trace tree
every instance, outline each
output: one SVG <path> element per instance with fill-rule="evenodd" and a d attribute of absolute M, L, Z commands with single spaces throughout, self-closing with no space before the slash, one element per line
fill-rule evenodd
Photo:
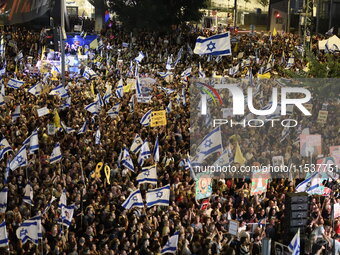
<path fill-rule="evenodd" d="M 246 5 L 252 1 L 250 0 L 244 0 L 245 6 L 245 11 L 246 9 Z"/>
<path fill-rule="evenodd" d="M 108 2 L 110 10 L 111 11 L 117 14 L 118 18 L 127 30 L 143 29 L 155 31 L 169 30 L 172 25 L 180 25 L 187 21 L 199 21 L 203 14 L 198 10 L 205 7 L 206 0 L 109 0 Z"/>
<path fill-rule="evenodd" d="M 266 5 L 267 7 L 269 3 L 269 0 L 257 0 L 260 5 L 262 5 L 265 9 Z"/>

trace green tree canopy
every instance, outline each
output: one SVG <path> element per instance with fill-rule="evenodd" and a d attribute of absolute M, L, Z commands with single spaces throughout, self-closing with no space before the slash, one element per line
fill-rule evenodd
<path fill-rule="evenodd" d="M 119 19 L 123 24 L 125 28 L 129 30 L 137 29 L 144 29 L 154 31 L 168 30 L 171 25 L 179 25 L 186 21 L 199 21 L 203 14 L 198 10 L 205 7 L 206 0 L 108 0 L 110 11 L 116 13 Z"/>

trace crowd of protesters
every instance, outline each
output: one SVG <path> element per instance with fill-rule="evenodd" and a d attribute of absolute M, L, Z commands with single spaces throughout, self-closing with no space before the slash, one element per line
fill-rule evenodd
<path fill-rule="evenodd" d="M 104 47 L 100 50 L 90 50 L 89 59 L 86 65 L 96 72 L 97 76 L 88 81 L 81 75 L 67 73 L 66 78 L 68 93 L 72 100 L 69 107 L 60 110 L 62 99 L 57 96 L 48 95 L 49 90 L 59 84 L 60 80 L 44 79 L 45 74 L 29 72 L 26 65 L 28 57 L 32 57 L 32 67 L 42 58 L 44 41 L 39 34 L 23 29 L 6 28 L 2 32 L 7 43 L 3 61 L 6 65 L 6 73 L 1 77 L 4 84 L 15 77 L 26 82 L 19 90 L 5 86 L 5 105 L 0 107 L 0 133 L 8 140 L 14 151 L 7 154 L 0 163 L 2 188 L 5 184 L 9 188 L 7 210 L 1 217 L 6 220 L 9 242 L 9 254 L 64 254 L 68 255 L 159 254 L 170 236 L 176 231 L 180 232 L 177 254 L 261 254 L 263 237 L 288 245 L 285 222 L 285 200 L 288 192 L 294 192 L 296 184 L 302 180 L 274 179 L 268 184 L 267 191 L 260 196 L 250 196 L 251 178 L 225 178 L 213 181 L 213 193 L 207 206 L 202 209 L 201 202 L 195 199 L 195 181 L 186 167 L 181 162 L 190 153 L 190 135 L 195 136 L 190 129 L 190 83 L 182 80 L 181 73 L 191 65 L 193 69 L 190 77 L 198 77 L 198 62 L 208 78 L 214 75 L 227 77 L 229 68 L 241 64 L 240 70 L 232 78 L 244 78 L 250 65 L 256 83 L 256 75 L 272 53 L 275 63 L 270 72 L 273 77 L 286 77 L 285 68 L 289 57 L 295 56 L 295 61 L 290 70 L 298 73 L 308 65 L 297 48 L 303 43 L 297 35 L 289 34 L 268 35 L 264 33 L 233 35 L 238 40 L 232 44 L 233 56 L 225 56 L 220 59 L 196 56 L 190 52 L 198 35 L 210 36 L 213 32 L 192 27 L 181 28 L 165 34 L 146 32 L 131 34 L 113 26 L 100 34 Z M 130 147 L 136 134 L 149 141 L 150 145 L 154 145 L 158 134 L 160 149 L 160 161 L 157 165 L 158 187 L 170 184 L 171 190 L 169 207 L 157 206 L 125 210 L 121 205 L 133 190 L 137 189 L 136 175 L 142 170 L 137 161 L 137 156 L 130 152 L 135 166 L 135 172 L 125 169 L 118 164 L 121 148 Z M 302 165 L 310 160 L 301 156 L 296 141 L 298 129 L 294 129 L 284 141 L 280 141 L 282 128 L 245 128 L 236 126 L 227 130 L 228 136 L 236 135 L 247 164 L 261 163 L 269 164 L 274 156 L 283 155 L 286 165 L 292 159 L 296 165 Z M 331 204 L 340 202 L 333 193 L 329 196 L 310 196 L 308 225 L 303 236 L 306 254 L 330 254 L 334 242 L 339 255 L 339 243 L 332 240 L 340 237 L 340 221 L 332 218 Z M 322 155 L 329 155 L 329 146 L 340 145 L 339 127 L 340 115 L 339 98 L 312 97 L 313 116 L 299 116 L 301 129 L 309 128 L 310 134 L 322 134 Z M 125 92 L 122 99 L 112 97 L 98 115 L 94 116 L 84 109 L 99 93 L 103 96 L 108 85 L 114 92 L 119 81 L 122 77 L 125 85 L 128 78 L 134 78 L 134 74 L 129 65 L 141 50 L 146 55 L 139 67 L 139 76 L 155 79 L 157 83 L 152 86 L 152 102 L 148 104 L 136 103 L 132 112 L 129 102 L 135 91 Z M 4 177 L 7 161 L 13 157 L 24 141 L 35 128 L 39 128 L 39 151 L 29 156 L 29 165 L 10 172 L 8 183 L 4 184 Z M 30 242 L 23 245 L 16 235 L 16 230 L 23 221 L 41 213 L 42 215 L 43 237 L 38 246 Z M 64 188 L 67 190 L 67 203 L 77 206 L 70 228 L 58 224 L 60 213 L 57 200 L 46 213 L 42 214 L 52 196 L 59 198 Z M 86 120 L 89 124 L 87 132 L 79 135 L 75 132 L 58 131 L 52 136 L 46 127 L 55 121 L 53 113 L 38 118 L 36 110 L 45 106 L 52 111 L 57 109 L 61 122 L 77 131 Z M 173 101 L 171 112 L 167 116 L 167 125 L 154 128 L 141 126 L 140 119 L 149 109 L 162 110 Z M 182 46 L 184 50 L 180 61 L 167 79 L 160 77 L 157 72 L 164 72 L 168 55 L 176 56 Z M 106 180 L 104 172 L 99 179 L 91 175 L 100 161 L 110 166 L 110 185 Z M 56 142 L 60 143 L 63 160 L 59 163 L 50 165 L 48 159 Z M 23 202 L 23 190 L 27 182 L 31 183 L 34 193 L 34 207 Z M 324 104 L 328 105 L 328 120 L 326 125 L 316 124 L 317 114 Z M 27 89 L 39 82 L 44 82 L 44 90 L 38 97 L 28 93 Z M 117 102 L 122 102 L 118 118 L 113 119 L 105 113 Z M 230 219 L 239 221 L 238 237 L 228 234 L 228 226 Z M 317 49 L 317 41 L 321 38 L 313 37 L 312 51 L 319 61 L 326 61 L 324 54 Z M 11 115 L 18 103 L 21 107 L 20 117 L 12 122 Z M 143 195 L 156 185 L 144 184 L 139 187 Z M 101 143 L 96 145 L 94 135 L 98 128 L 101 133 Z M 263 86 L 263 94 L 270 96 L 270 81 Z M 186 103 L 177 100 L 183 87 L 185 91 Z M 15 61 L 18 51 L 22 51 L 24 58 L 20 63 Z M 170 95 L 158 87 L 173 89 L 174 93 Z M 17 48 L 9 46 L 8 41 L 16 41 Z M 152 157 L 144 165 L 154 164 Z M 281 63 L 283 50 L 287 59 Z M 241 65 L 244 59 L 249 59 L 249 64 Z M 233 141 L 227 139 L 226 146 L 230 143 L 233 149 Z M 128 47 L 121 47 L 124 42 L 130 43 Z M 240 52 L 244 52 L 242 58 L 236 58 Z M 1 254 L 6 254 L 6 248 L 2 248 Z M 204 131 L 212 128 L 205 126 Z"/>

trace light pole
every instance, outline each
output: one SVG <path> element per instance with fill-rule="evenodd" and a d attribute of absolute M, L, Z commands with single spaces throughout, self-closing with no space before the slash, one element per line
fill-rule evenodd
<path fill-rule="evenodd" d="M 65 49 L 64 44 L 63 31 L 65 31 L 65 19 L 64 14 L 65 16 L 64 9 L 65 9 L 64 4 L 64 0 L 60 0 L 61 13 L 61 17 L 60 34 L 60 40 L 61 58 L 61 75 L 62 85 L 65 86 Z"/>
<path fill-rule="evenodd" d="M 237 23 L 237 0 L 234 0 L 234 31 L 235 31 Z"/>

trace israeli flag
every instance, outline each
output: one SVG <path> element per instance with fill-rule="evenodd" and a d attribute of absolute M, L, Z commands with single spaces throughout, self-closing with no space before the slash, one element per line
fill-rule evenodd
<path fill-rule="evenodd" d="M 68 229 L 71 224 L 74 212 L 75 206 L 73 205 L 69 206 L 63 206 L 61 210 L 61 217 L 58 222 L 63 225 L 67 227 Z"/>
<path fill-rule="evenodd" d="M 16 155 L 12 160 L 10 164 L 10 169 L 13 171 L 20 167 L 27 166 L 28 162 L 27 155 L 26 145 L 25 145 L 23 146 L 22 146 L 18 153 Z"/>
<path fill-rule="evenodd" d="M 34 244 L 38 245 L 39 241 L 39 239 L 42 233 L 41 232 L 42 227 L 41 226 L 41 217 L 39 216 L 24 221 L 17 230 L 16 233 L 17 238 L 21 240 L 24 245 L 28 240 L 29 240 L 33 242 Z"/>
<path fill-rule="evenodd" d="M 231 55 L 231 49 L 230 36 L 229 31 L 225 33 L 216 35 L 207 38 L 200 36 L 197 38 L 196 43 L 194 50 L 194 53 L 196 54 L 203 55 L 201 54 L 215 55 L 215 56 L 219 55 L 223 56 L 224 55 Z"/>
<path fill-rule="evenodd" d="M 166 108 L 166 112 L 169 114 L 172 110 L 172 102 L 171 100 Z"/>
<path fill-rule="evenodd" d="M 186 97 L 185 88 L 182 88 L 181 99 L 182 99 L 182 103 L 185 107 L 186 105 Z"/>
<path fill-rule="evenodd" d="M 98 128 L 95 134 L 95 144 L 97 145 L 101 144 L 101 140 L 100 142 L 101 137 L 101 133 L 99 128 Z"/>
<path fill-rule="evenodd" d="M 12 120 L 13 122 L 17 120 L 20 116 L 21 108 L 20 110 L 20 105 L 17 105 L 13 113 L 12 114 Z"/>
<path fill-rule="evenodd" d="M 95 101 L 99 107 L 103 107 L 104 105 L 104 103 L 100 95 L 100 93 L 98 93 L 96 97 L 96 100 Z"/>
<path fill-rule="evenodd" d="M 23 145 L 27 145 L 29 147 L 30 153 L 34 152 L 38 150 L 39 150 L 38 132 L 38 129 L 35 129 L 29 137 L 25 139 L 25 142 L 24 140 Z"/>
<path fill-rule="evenodd" d="M 160 77 L 165 78 L 173 73 L 168 71 L 166 72 L 159 72 L 157 73 Z"/>
<path fill-rule="evenodd" d="M 28 91 L 30 93 L 34 95 L 35 96 L 36 96 L 40 95 L 43 90 L 43 87 L 42 82 L 41 84 L 40 82 L 36 84 L 31 87 Z"/>
<path fill-rule="evenodd" d="M 149 190 L 146 193 L 146 200 L 147 204 L 146 204 L 148 208 L 157 205 L 169 206 L 170 198 L 170 186 L 169 184 L 163 187 Z"/>
<path fill-rule="evenodd" d="M 4 136 L 0 142 L 0 161 L 1 161 L 6 153 L 10 151 L 13 151 L 6 138 Z"/>
<path fill-rule="evenodd" d="M 199 160 L 197 162 L 202 163 L 204 159 L 213 154 L 218 152 L 222 153 L 223 149 L 222 144 L 222 140 L 220 127 L 218 127 L 213 130 L 207 135 L 204 138 L 200 145 L 197 147 L 196 152 L 196 156 L 197 156 Z"/>
<path fill-rule="evenodd" d="M 315 172 L 312 174 L 307 178 L 296 186 L 296 192 L 304 192 L 311 193 L 320 186 L 321 182 L 319 174 L 319 172 Z"/>
<path fill-rule="evenodd" d="M 143 202 L 141 193 L 139 189 L 134 191 L 133 191 L 124 202 L 122 205 L 125 209 L 130 209 L 136 207 L 142 208 L 144 207 L 144 203 Z"/>
<path fill-rule="evenodd" d="M 81 134 L 85 133 L 87 129 L 87 122 L 86 120 L 78 132 L 78 135 Z"/>
<path fill-rule="evenodd" d="M 64 188 L 62 193 L 59 199 L 58 208 L 58 209 L 62 209 L 61 208 L 66 206 L 67 204 L 67 196 L 66 189 Z"/>
<path fill-rule="evenodd" d="M 4 97 L 4 96 L 1 92 L 0 95 L 0 106 L 3 106 L 5 104 Z"/>
<path fill-rule="evenodd" d="M 116 118 L 118 115 L 121 107 L 121 103 L 117 103 L 106 113 L 112 118 Z"/>
<path fill-rule="evenodd" d="M 43 212 L 41 213 L 43 214 L 47 213 L 52 204 L 57 198 L 52 195 L 52 197 L 50 201 L 47 205 Z"/>
<path fill-rule="evenodd" d="M 205 78 L 206 76 L 204 72 L 202 70 L 201 63 L 199 63 L 199 71 L 198 69 L 199 74 L 199 78 Z"/>
<path fill-rule="evenodd" d="M 96 74 L 91 68 L 87 67 L 86 67 L 83 74 L 83 77 L 87 79 L 88 80 L 89 80 L 96 76 Z"/>
<path fill-rule="evenodd" d="M 136 135 L 130 148 L 130 152 L 131 151 L 136 154 L 137 153 L 139 152 L 142 146 L 143 142 L 143 141 L 139 135 L 140 134 L 136 134 Z"/>
<path fill-rule="evenodd" d="M 170 56 L 168 56 L 166 64 L 166 69 L 169 70 L 173 69 L 174 68 L 172 64 L 173 63 L 172 56 L 171 54 Z"/>
<path fill-rule="evenodd" d="M 7 184 L 8 182 L 9 175 L 10 171 L 10 162 L 8 159 L 7 164 L 5 169 L 4 180 L 4 184 Z"/>
<path fill-rule="evenodd" d="M 118 83 L 116 90 L 116 94 L 117 98 L 121 99 L 122 98 L 123 98 L 124 93 L 123 86 L 123 82 L 122 78 L 121 78 Z"/>
<path fill-rule="evenodd" d="M 213 165 L 213 166 L 220 167 L 227 166 L 231 164 L 232 162 L 231 158 L 230 157 L 229 158 L 230 154 L 228 150 L 224 150 L 222 154 L 220 156 L 215 162 Z"/>
<path fill-rule="evenodd" d="M 20 87 L 26 82 L 12 78 L 8 81 L 7 86 L 15 89 L 21 88 Z"/>
<path fill-rule="evenodd" d="M 122 157 L 121 161 L 121 165 L 132 171 L 134 171 L 134 166 L 131 158 L 127 149 L 125 148 L 124 148 Z"/>
<path fill-rule="evenodd" d="M 138 174 L 137 178 L 136 179 L 138 183 L 138 184 L 149 183 L 153 184 L 157 184 L 157 175 L 156 166 L 147 166 L 149 167 L 144 167 L 142 168 L 142 172 Z"/>
<path fill-rule="evenodd" d="M 143 126 L 148 126 L 150 125 L 150 121 L 152 110 L 149 110 L 149 111 L 145 113 L 143 117 L 141 119 L 140 124 Z"/>
<path fill-rule="evenodd" d="M 60 150 L 60 145 L 61 144 L 57 143 L 54 148 L 50 157 L 50 164 L 53 164 L 60 161 L 62 159 L 61 148 Z"/>
<path fill-rule="evenodd" d="M 0 195 L 0 213 L 5 213 L 7 208 L 7 201 L 8 193 L 8 189 L 9 188 L 5 187 L 1 190 Z"/>
<path fill-rule="evenodd" d="M 140 96 L 142 93 L 142 85 L 141 85 L 139 77 L 136 77 L 136 92 L 137 96 Z"/>
<path fill-rule="evenodd" d="M 135 68 L 134 76 L 137 77 L 139 76 L 138 65 L 138 63 L 136 63 Z"/>
<path fill-rule="evenodd" d="M 170 237 L 164 247 L 162 248 L 161 253 L 162 254 L 171 253 L 175 254 L 177 249 L 178 242 L 179 236 L 179 232 L 177 231 Z"/>
<path fill-rule="evenodd" d="M 181 77 L 184 78 L 189 77 L 190 76 L 192 71 L 192 67 L 190 67 L 188 68 L 182 72 Z"/>
<path fill-rule="evenodd" d="M 229 76 L 233 76 L 232 77 L 236 75 L 239 71 L 239 64 L 238 64 L 235 66 L 230 68 L 229 71 Z"/>
<path fill-rule="evenodd" d="M 299 228 L 296 234 L 293 238 L 288 247 L 289 249 L 292 253 L 292 255 L 300 255 L 300 230 Z"/>
<path fill-rule="evenodd" d="M 33 202 L 33 190 L 32 186 L 28 183 L 28 185 L 27 183 L 24 189 L 24 193 L 23 202 L 24 202 L 32 206 L 34 205 Z"/>
<path fill-rule="evenodd" d="M 69 134 L 73 132 L 75 132 L 75 130 L 73 128 L 69 127 L 67 127 L 65 123 L 62 121 L 60 123 L 62 127 L 67 134 Z"/>
<path fill-rule="evenodd" d="M 158 134 L 157 136 L 154 148 L 153 154 L 153 158 L 155 162 L 159 162 L 160 159 L 159 156 L 160 158 L 159 153 L 159 145 Z"/>
<path fill-rule="evenodd" d="M 61 97 L 61 98 L 65 98 L 68 97 L 67 91 L 61 83 L 60 85 L 56 87 L 50 91 L 49 95 L 57 95 Z"/>
<path fill-rule="evenodd" d="M 193 55 L 193 53 L 192 49 L 189 44 L 188 42 L 187 44 L 187 50 L 190 55 Z"/>
<path fill-rule="evenodd" d="M 137 63 L 140 63 L 143 59 L 145 56 L 142 51 L 140 51 L 138 56 L 134 59 Z"/>
<path fill-rule="evenodd" d="M 133 94 L 130 99 L 128 105 L 129 105 L 130 113 L 134 113 L 135 104 L 134 101 L 135 94 Z"/>
<path fill-rule="evenodd" d="M 111 99 L 112 94 L 112 90 L 111 85 L 108 85 L 105 93 L 103 97 L 103 99 L 105 103 L 106 104 L 110 103 L 109 102 L 110 97 Z"/>
<path fill-rule="evenodd" d="M 5 220 L 0 224 L 0 247 L 5 247 L 9 245 L 7 233 L 6 227 L 6 223 Z"/>
<path fill-rule="evenodd" d="M 182 56 L 183 52 L 183 47 L 181 47 L 177 55 L 177 57 L 175 61 L 173 66 L 175 67 L 179 62 Z"/>
<path fill-rule="evenodd" d="M 85 107 L 85 111 L 86 110 L 95 115 L 98 115 L 100 110 L 97 102 L 94 102 L 90 104 Z"/>
<path fill-rule="evenodd" d="M 173 89 L 168 88 L 164 87 L 160 87 L 160 85 L 158 88 L 163 90 L 167 95 L 169 95 L 175 92 L 175 90 Z"/>
<path fill-rule="evenodd" d="M 151 157 L 151 152 L 149 148 L 149 145 L 147 140 L 146 138 L 141 148 L 141 150 L 138 158 L 138 162 L 140 166 L 143 166 L 145 160 Z"/>

